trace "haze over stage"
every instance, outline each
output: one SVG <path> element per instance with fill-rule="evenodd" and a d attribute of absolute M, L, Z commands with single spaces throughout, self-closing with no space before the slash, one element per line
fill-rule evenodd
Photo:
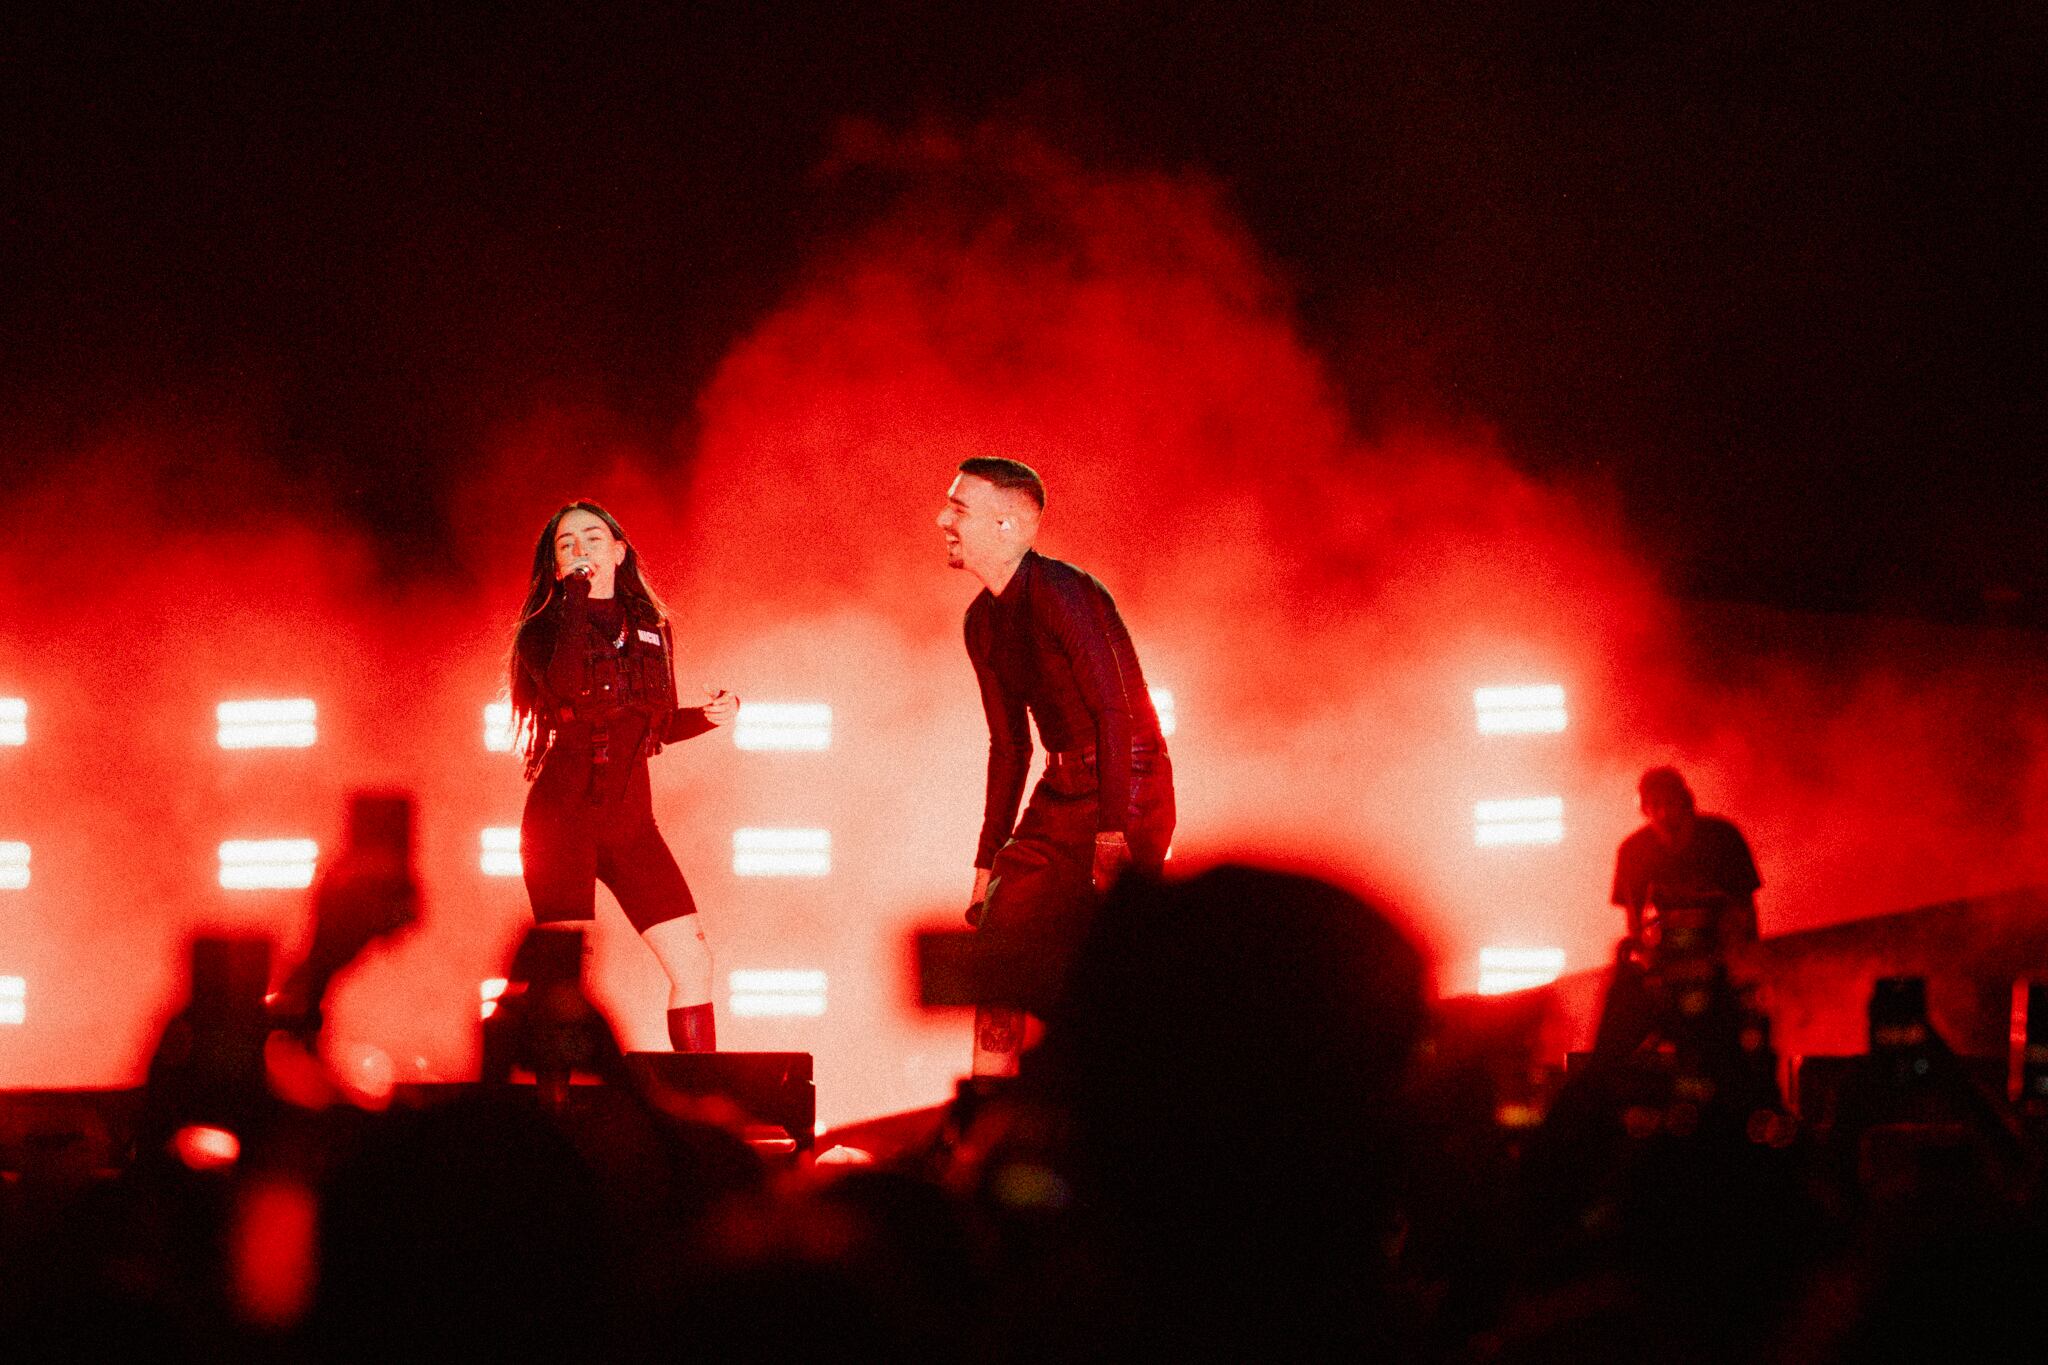
<path fill-rule="evenodd" d="M 2020 884 L 2043 876 L 2042 482 L 2033 317 L 2032 30 L 2012 12 L 1629 13 L 1327 13 L 1113 7 L 1049 28 L 1039 7 L 997 4 L 962 13 L 483 15 L 83 16 L 46 5 L 21 22 L 8 98 L 19 170 L 0 318 L 0 973 L 26 981 L 26 1024 L 0 1031 L 0 1084 L 122 1081 L 173 991 L 171 963 L 195 926 L 304 934 L 294 893 L 219 884 L 313 876 L 347 790 L 392 785 L 421 795 L 427 921 L 347 983 L 335 1026 L 407 1067 L 462 1074 L 472 994 L 519 930 L 516 767 L 493 705 L 532 528 L 569 495 L 619 507 L 670 578 L 686 691 L 716 677 L 785 716 L 657 767 L 657 806 L 732 969 L 826 972 L 826 1013 L 755 1024 L 759 1046 L 815 1048 L 834 1122 L 937 1100 L 957 1067 L 958 1030 L 902 1006 L 907 930 L 957 918 L 980 775 L 980 726 L 957 635 L 969 584 L 943 570 L 930 516 L 961 454 L 1017 454 L 1052 480 L 1047 546 L 1103 576 L 1174 704 L 1182 866 L 1245 850 L 1358 874 L 1398 890 L 1454 990 L 1476 985 L 1482 949 L 1560 949 L 1575 970 L 1607 954 L 1606 867 L 1644 764 L 1675 760 L 1756 842 L 1767 933 Z M 607 1000 L 649 1001 L 662 987 L 606 905 L 594 967 Z M 312 706 L 233 733 L 308 747 L 221 749 L 222 702 Z M 221 845 L 310 840 L 313 857 L 225 864 Z M 629 1042 L 658 1044 L 659 1020 L 626 1008 Z M 1500 801 L 1556 802 L 1523 819 L 1480 819 Z M 739 876 L 734 863 L 806 867 L 803 878 Z"/>

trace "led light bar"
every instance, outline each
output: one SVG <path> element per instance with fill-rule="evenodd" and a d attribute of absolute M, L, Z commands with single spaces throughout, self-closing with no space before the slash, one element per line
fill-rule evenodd
<path fill-rule="evenodd" d="M 1563 798 L 1556 796 L 1478 801 L 1474 808 L 1474 838 L 1476 846 L 1485 847 L 1509 845 L 1552 845 L 1560 843 L 1564 837 Z"/>
<path fill-rule="evenodd" d="M 226 749 L 309 748 L 317 741 L 317 711 L 315 702 L 308 698 L 221 702 L 217 707 L 217 740 L 220 747 Z"/>
<path fill-rule="evenodd" d="M 492 978 L 481 981 L 479 986 L 480 1006 L 480 1019 L 489 1019 L 494 1015 L 499 1007 L 499 1003 L 508 989 L 509 981 L 505 978 Z"/>
<path fill-rule="evenodd" d="M 0 841 L 0 890 L 24 890 L 30 885 L 31 871 L 31 846 L 25 842 L 9 841 Z"/>
<path fill-rule="evenodd" d="M 827 973 L 821 970 L 755 970 L 734 970 L 728 977 L 730 1012 L 736 1017 L 820 1017 L 825 1013 L 827 998 Z"/>
<path fill-rule="evenodd" d="M 516 737 L 512 706 L 509 701 L 488 703 L 483 709 L 483 743 L 487 751 L 500 753 L 509 752 L 513 749 Z"/>
<path fill-rule="evenodd" d="M 1158 719 L 1161 735 L 1167 737 L 1173 736 L 1177 727 L 1177 723 L 1174 694 L 1171 689 L 1159 688 L 1150 688 L 1149 693 Z"/>
<path fill-rule="evenodd" d="M 318 854 L 317 844 L 311 839 L 276 839 L 272 840 L 227 840 L 219 845 L 219 885 L 225 889 L 236 890 L 273 889 L 302 889 L 311 885 Z"/>
<path fill-rule="evenodd" d="M 27 743 L 27 699 L 16 697 L 0 697 L 0 747 L 18 747 Z"/>
<path fill-rule="evenodd" d="M 22 1026 L 26 1020 L 26 978 L 19 976 L 0 976 L 0 1025 Z"/>
<path fill-rule="evenodd" d="M 1473 692 L 1478 733 L 1484 735 L 1559 733 L 1566 728 L 1565 689 L 1556 683 L 1524 686 L 1480 687 Z"/>
<path fill-rule="evenodd" d="M 738 876 L 771 877 L 825 876 L 831 871 L 831 838 L 829 830 L 792 828 L 743 828 L 734 831 L 732 871 Z"/>
<path fill-rule="evenodd" d="M 490 827 L 482 830 L 480 836 L 480 871 L 486 876 L 513 877 L 523 874 L 520 850 L 520 831 L 518 827 Z"/>
<path fill-rule="evenodd" d="M 734 727 L 734 743 L 739 749 L 749 751 L 822 751 L 830 748 L 832 735 L 832 707 L 825 703 L 743 702 Z"/>
<path fill-rule="evenodd" d="M 1562 974 L 1565 963 L 1565 950 L 1555 947 L 1487 947 L 1480 950 L 1478 993 L 1484 995 L 1504 994 L 1550 984 Z"/>

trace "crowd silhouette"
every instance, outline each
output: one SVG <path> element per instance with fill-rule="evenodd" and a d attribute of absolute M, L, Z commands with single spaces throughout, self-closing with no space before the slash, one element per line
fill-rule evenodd
<path fill-rule="evenodd" d="M 324 982 L 364 945 L 407 924 L 392 879 L 332 877 L 316 895 L 321 961 L 281 1019 L 261 945 L 202 943 L 194 951 L 190 999 L 166 1027 L 124 1130 L 80 1124 L 23 1140 L 0 1196 L 0 1335 L 14 1357 L 304 1362 L 465 1358 L 927 1360 L 1814 1361 L 2008 1357 L 2035 1333 L 2027 1287 L 2048 1261 L 2038 1180 L 2042 1144 L 2028 1114 L 1978 1085 L 1927 1022 L 1920 985 L 1886 981 L 1872 999 L 1871 1047 L 1809 1113 L 1793 1115 L 1779 1095 L 1767 1024 L 1716 969 L 1677 979 L 1623 955 L 1593 1047 L 1554 1085 L 1533 1080 L 1522 1003 L 1435 1002 L 1427 959 L 1389 912 L 1317 877 L 1224 865 L 1180 881 L 1125 878 L 1094 917 L 1040 1045 L 1014 1081 L 969 1084 L 930 1134 L 863 1165 L 764 1159 L 731 1113 L 629 1073 L 571 977 L 506 1009 L 497 1042 L 542 1083 L 472 1086 L 376 1112 L 346 1102 L 314 1060 Z M 568 1055 L 608 1084 L 548 1092 L 547 1058 Z"/>

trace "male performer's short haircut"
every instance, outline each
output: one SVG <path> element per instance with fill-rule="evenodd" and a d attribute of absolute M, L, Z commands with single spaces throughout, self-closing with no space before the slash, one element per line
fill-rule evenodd
<path fill-rule="evenodd" d="M 1046 492 L 1043 480 L 1035 470 L 1020 461 L 999 457 L 972 457 L 958 465 L 958 472 L 982 479 L 1000 489 L 1022 492 L 1041 510 L 1046 506 Z"/>

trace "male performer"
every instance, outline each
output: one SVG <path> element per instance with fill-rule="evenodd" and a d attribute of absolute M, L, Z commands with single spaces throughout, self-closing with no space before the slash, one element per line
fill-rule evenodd
<path fill-rule="evenodd" d="M 1004 458 L 974 457 L 961 463 L 936 524 L 944 532 L 950 567 L 966 569 L 985 585 L 966 614 L 965 632 L 990 731 L 986 802 L 968 918 L 985 934 L 1004 935 L 1048 955 L 1050 980 L 1077 940 L 1093 902 L 1128 866 L 1156 874 L 1163 865 L 1176 821 L 1170 763 L 1132 641 L 1106 588 L 1088 573 L 1032 550 L 1046 498 L 1043 481 L 1028 465 Z M 984 1007 L 977 1012 L 974 1075 L 1013 1075 L 1022 1046 L 1024 1017 L 1019 1009 Z M 1045 770 L 1020 821 L 1016 818 L 1033 751 L 1027 711 L 1048 753 Z"/>
<path fill-rule="evenodd" d="M 1625 840 L 1618 851 L 1611 901 L 1626 912 L 1629 937 L 1640 939 L 1652 912 L 1667 913 L 1674 909 L 1708 907 L 1719 911 L 1725 943 L 1752 942 L 1757 936 L 1755 893 L 1762 884 L 1749 848 L 1735 824 L 1721 817 L 1697 812 L 1694 795 L 1681 774 L 1671 766 L 1647 769 L 1639 781 L 1640 808 L 1648 823 Z"/>

